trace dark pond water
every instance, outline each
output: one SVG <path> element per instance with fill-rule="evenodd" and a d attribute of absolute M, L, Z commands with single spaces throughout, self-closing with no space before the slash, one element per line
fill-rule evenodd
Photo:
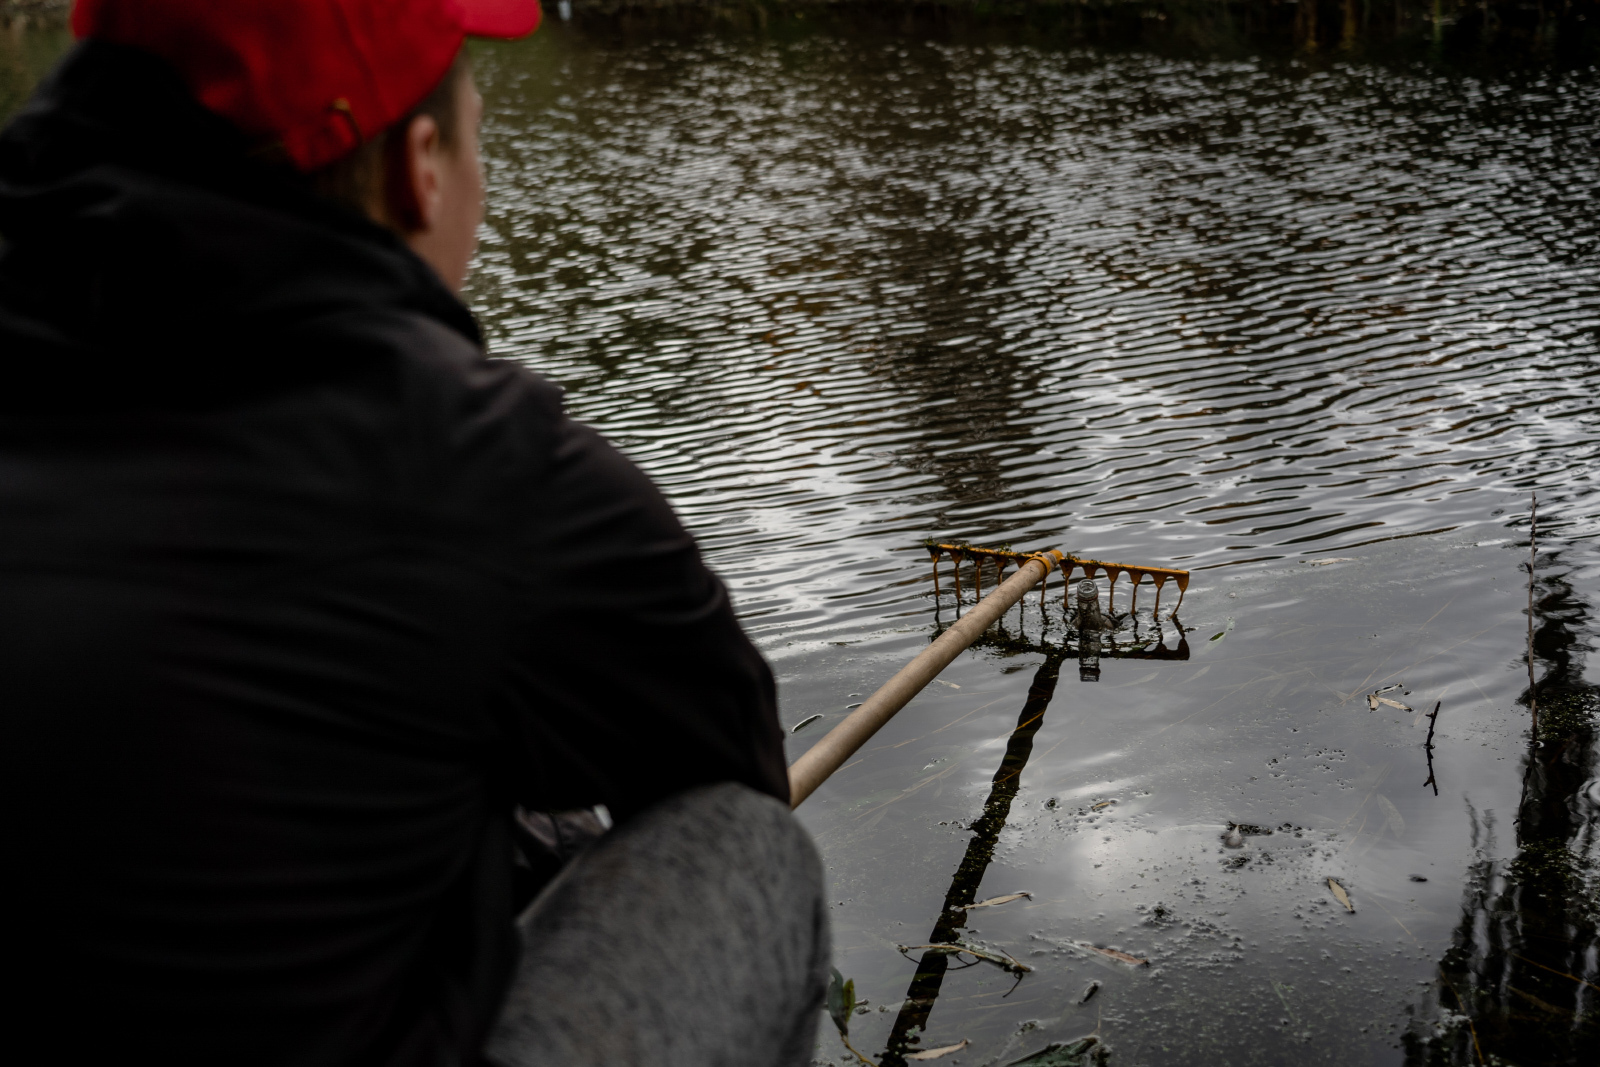
<path fill-rule="evenodd" d="M 961 659 L 800 810 L 829 864 L 839 967 L 867 1001 L 849 1034 L 875 1062 L 969 1040 L 940 1064 L 1007 1064 L 1054 1043 L 1094 1034 L 1114 1064 L 1593 1064 L 1600 1042 L 1600 797 L 1588 652 L 1595 635 L 1600 268 L 1600 81 L 1582 58 L 1586 23 L 1458 12 L 1437 22 L 1386 3 L 1309 8 L 1121 8 L 1097 22 L 1069 9 L 1017 18 L 803 9 L 598 16 L 582 7 L 527 42 L 478 48 L 492 207 L 470 293 L 497 350 L 566 385 L 572 408 L 623 446 L 669 490 L 780 676 L 784 717 L 797 755 L 954 618 L 948 568 L 936 603 L 921 538 L 938 536 L 1194 570 L 1179 620 L 1141 605 L 1085 683 L 1054 598 Z M 1528 504 L 1538 489 L 1540 537 L 1533 620 L 1540 728 L 1529 728 Z M 1031 965 L 1024 977 L 912 947 L 960 940 Z M 15 33 L 0 58 L 13 85 L 54 39 Z M 827 1023 L 817 1061 L 853 1061 Z M 970 912 L 960 906 L 1022 890 L 1033 896 Z"/>

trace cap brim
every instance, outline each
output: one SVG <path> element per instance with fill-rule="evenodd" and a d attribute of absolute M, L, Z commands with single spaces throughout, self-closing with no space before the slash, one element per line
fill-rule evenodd
<path fill-rule="evenodd" d="M 463 13 L 463 30 L 470 36 L 510 39 L 522 37 L 534 32 L 540 24 L 542 13 L 538 0 L 457 0 Z"/>

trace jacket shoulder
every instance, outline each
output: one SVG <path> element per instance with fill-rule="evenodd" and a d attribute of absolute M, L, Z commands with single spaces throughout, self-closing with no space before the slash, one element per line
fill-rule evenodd
<path fill-rule="evenodd" d="M 410 471 L 411 486 L 427 509 L 452 511 L 469 520 L 513 521 L 528 490 L 546 480 L 567 424 L 562 389 L 513 361 L 488 357 L 477 344 L 430 316 L 405 312 L 361 315 L 361 322 L 348 324 L 349 344 L 338 344 L 341 327 L 317 331 L 367 369 L 358 373 L 359 389 L 381 425 L 373 427 L 386 437 L 396 459 Z"/>

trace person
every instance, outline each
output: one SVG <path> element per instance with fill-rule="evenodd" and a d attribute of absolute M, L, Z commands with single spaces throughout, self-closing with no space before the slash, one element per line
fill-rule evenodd
<path fill-rule="evenodd" d="M 828 956 L 820 861 L 790 812 L 772 675 L 737 623 L 726 593 L 655 486 L 601 437 L 565 415 L 559 390 L 513 363 L 487 359 L 475 320 L 458 298 L 483 212 L 476 128 L 481 105 L 462 44 L 470 34 L 516 38 L 537 24 L 536 0 L 78 0 L 72 24 L 80 40 L 0 134 L 0 740 L 8 1042 L 50 1062 L 269 1065 L 805 1064 L 811 1055 Z M 567 814 L 604 805 L 616 825 L 571 856 L 550 854 L 599 817 Z"/>

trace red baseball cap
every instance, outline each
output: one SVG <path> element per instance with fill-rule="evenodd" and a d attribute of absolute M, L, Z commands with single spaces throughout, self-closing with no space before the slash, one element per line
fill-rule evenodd
<path fill-rule="evenodd" d="M 159 56 L 177 69 L 198 101 L 254 137 L 279 142 L 302 172 L 331 163 L 406 115 L 441 81 L 468 35 L 511 39 L 534 32 L 542 17 L 538 0 L 76 0 L 71 17 L 74 34 L 141 49 Z"/>

